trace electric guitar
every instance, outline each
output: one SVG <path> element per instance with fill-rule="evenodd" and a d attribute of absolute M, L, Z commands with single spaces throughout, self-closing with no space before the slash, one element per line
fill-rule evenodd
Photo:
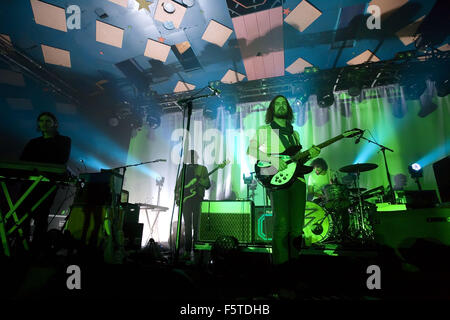
<path fill-rule="evenodd" d="M 282 153 L 273 156 L 277 156 L 287 163 L 287 167 L 285 170 L 279 171 L 269 162 L 263 161 L 258 161 L 255 165 L 256 178 L 262 183 L 264 187 L 274 190 L 287 188 L 293 184 L 297 177 L 310 173 L 313 169 L 313 167 L 304 165 L 310 158 L 309 151 L 306 151 L 299 153 L 301 150 L 301 146 L 291 146 Z M 326 141 L 316 146 L 322 149 L 344 138 L 348 138 L 363 134 L 363 130 L 355 128 L 351 130 L 346 131 L 340 135 Z M 296 161 L 291 158 L 297 155 L 299 159 Z"/>
<path fill-rule="evenodd" d="M 188 199 L 192 198 L 193 197 L 197 194 L 197 186 L 199 183 L 199 179 L 195 178 L 192 178 L 190 182 L 185 185 L 185 190 L 183 203 Z M 215 168 L 208 173 L 208 177 L 209 176 L 215 172 L 220 169 L 222 169 L 227 165 L 228 165 L 230 161 L 229 160 L 225 160 Z M 179 194 L 178 190 L 175 195 L 177 205 L 179 205 Z M 198 180 L 196 181 L 194 183 L 194 180 Z"/>

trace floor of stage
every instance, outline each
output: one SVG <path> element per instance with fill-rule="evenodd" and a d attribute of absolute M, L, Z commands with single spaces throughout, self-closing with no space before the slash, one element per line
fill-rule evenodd
<path fill-rule="evenodd" d="M 129 252 L 124 264 L 119 265 L 103 264 L 101 256 L 91 253 L 82 256 L 46 255 L 33 258 L 27 257 L 12 259 L 2 259 L 0 278 L 2 284 L 1 297 L 9 299 L 33 298 L 48 299 L 65 297 L 70 298 L 89 298 L 154 299 L 160 301 L 270 301 L 284 300 L 277 294 L 279 289 L 278 280 L 280 271 L 273 269 L 268 246 L 245 246 L 247 250 L 240 250 L 234 254 L 224 253 L 212 259 L 210 251 L 204 243 L 202 249 L 196 248 L 195 261 L 181 261 L 172 264 L 165 248 L 161 248 L 160 255 L 155 255 L 155 251 L 148 248 L 135 252 Z M 299 259 L 285 270 L 291 282 L 295 300 L 385 300 L 408 299 L 449 299 L 450 269 L 443 259 L 448 248 L 436 247 L 431 250 L 427 247 L 415 252 L 403 252 L 412 264 L 400 261 L 392 249 L 385 247 L 361 248 L 344 248 L 335 244 L 304 248 Z M 66 282 L 69 276 L 66 268 L 70 265 L 79 265 L 81 272 L 81 290 L 68 290 Z M 368 273 L 368 267 L 374 265 L 380 268 L 380 289 L 369 289 L 366 284 L 373 271 Z"/>

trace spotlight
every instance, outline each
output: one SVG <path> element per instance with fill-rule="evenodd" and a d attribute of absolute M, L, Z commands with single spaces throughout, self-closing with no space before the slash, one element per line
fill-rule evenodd
<path fill-rule="evenodd" d="M 421 166 L 417 163 L 414 163 L 408 166 L 408 170 L 411 175 L 412 178 L 418 177 L 422 177 L 423 175 L 423 170 Z"/>
<path fill-rule="evenodd" d="M 421 185 L 419 179 L 421 177 L 423 177 L 423 168 L 417 163 L 413 163 L 408 166 L 408 170 L 411 176 L 415 181 L 417 183 L 419 191 L 420 190 L 422 190 Z"/>
<path fill-rule="evenodd" d="M 362 86 L 358 84 L 357 84 L 350 86 L 348 90 L 348 94 L 353 97 L 356 97 L 360 95 L 361 94 Z"/>
<path fill-rule="evenodd" d="M 298 106 L 300 106 L 307 102 L 309 97 L 309 95 L 305 89 L 301 87 L 300 87 L 293 90 L 293 94 L 296 98 L 294 104 Z"/>
<path fill-rule="evenodd" d="M 317 99 L 319 107 L 324 108 L 330 107 L 334 102 L 334 96 L 333 91 L 322 91 L 317 94 Z"/>
<path fill-rule="evenodd" d="M 156 129 L 160 126 L 161 122 L 161 119 L 159 115 L 148 115 L 146 119 L 146 120 L 148 124 L 151 129 Z"/>

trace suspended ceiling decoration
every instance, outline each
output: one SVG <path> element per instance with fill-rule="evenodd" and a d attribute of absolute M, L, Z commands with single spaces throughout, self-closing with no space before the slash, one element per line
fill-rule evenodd
<path fill-rule="evenodd" d="M 370 1 L 352 0 L 333 1 L 325 0 L 194 0 L 188 1 L 152 0 L 74 0 L 69 3 L 81 8 L 81 29 L 68 29 L 66 23 L 70 15 L 62 3 L 56 0 L 0 2 L 0 36 L 29 57 L 42 64 L 86 94 L 111 94 L 108 88 L 113 88 L 117 99 L 133 99 L 137 93 L 155 92 L 159 95 L 205 87 L 211 80 L 229 84 L 303 73 L 306 67 L 315 66 L 322 70 L 344 66 L 392 59 L 397 52 L 414 49 L 413 35 L 434 4 L 435 0 L 374 0 Z M 382 30 L 369 30 L 366 26 L 368 5 L 378 5 L 381 10 Z M 440 46 L 444 51 L 449 49 L 448 40 Z M 22 83 L 9 74 L 12 83 Z"/>

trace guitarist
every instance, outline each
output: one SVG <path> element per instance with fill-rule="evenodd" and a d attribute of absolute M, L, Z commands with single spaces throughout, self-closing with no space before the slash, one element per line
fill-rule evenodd
<path fill-rule="evenodd" d="M 202 202 L 206 190 L 210 188 L 211 184 L 209 177 L 207 168 L 205 166 L 197 164 L 198 160 L 198 155 L 195 150 L 190 150 L 188 154 L 190 154 L 190 163 L 187 165 L 185 179 L 185 190 L 184 195 L 185 199 L 183 207 L 183 217 L 185 225 L 185 247 L 184 258 L 189 258 L 191 255 L 193 239 L 197 239 L 199 218 L 201 206 L 201 200 Z M 179 194 L 179 190 L 181 181 L 181 174 L 177 179 L 175 190 L 176 198 Z M 192 192 L 196 192 L 194 196 L 191 196 Z M 192 238 L 192 230 L 194 234 L 194 238 Z"/>
<path fill-rule="evenodd" d="M 272 211 L 274 216 L 272 242 L 272 260 L 277 274 L 279 289 L 279 294 L 288 298 L 293 298 L 294 293 L 290 285 L 293 281 L 289 277 L 289 268 L 290 262 L 299 257 L 299 249 L 301 242 L 306 200 L 306 185 L 304 177 L 298 177 L 296 181 L 288 188 L 270 192 Z M 287 168 L 285 161 L 273 155 L 281 153 L 289 147 L 301 145 L 299 133 L 293 130 L 292 123 L 294 119 L 292 108 L 284 96 L 278 95 L 271 101 L 265 115 L 265 125 L 259 127 L 254 138 L 250 140 L 250 144 L 247 153 L 258 160 L 271 162 L 274 167 L 279 171 Z M 320 152 L 319 147 L 313 146 L 308 150 L 311 158 L 316 157 Z M 298 160 L 299 153 L 292 158 Z"/>

